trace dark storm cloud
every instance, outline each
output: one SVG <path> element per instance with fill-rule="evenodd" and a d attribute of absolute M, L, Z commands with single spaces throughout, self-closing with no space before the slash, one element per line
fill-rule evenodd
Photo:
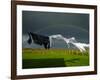
<path fill-rule="evenodd" d="M 90 15 L 86 14 L 82 14 L 68 13 L 60 13 L 46 12 L 41 12 L 27 11 L 23 11 L 23 21 L 22 19 L 23 23 L 23 33 L 27 33 L 29 31 L 35 32 L 41 29 L 49 27 L 52 27 L 52 25 L 62 24 L 69 25 L 75 25 L 87 30 L 88 30 L 89 23 L 89 19 L 88 16 Z"/>
<path fill-rule="evenodd" d="M 71 37 L 75 37 L 78 41 L 83 42 L 87 42 L 88 44 L 89 40 L 89 14 L 85 14 L 71 13 L 62 13 L 48 12 L 44 12 L 28 11 L 23 11 L 22 14 L 22 24 L 23 30 L 22 28 L 23 32 L 22 30 L 23 34 L 23 36 L 27 36 L 27 33 L 30 32 L 34 32 L 40 34 L 50 36 L 48 35 L 61 34 L 64 36 L 68 38 Z M 26 45 L 27 48 L 27 44 L 23 43 L 24 47 Z"/>

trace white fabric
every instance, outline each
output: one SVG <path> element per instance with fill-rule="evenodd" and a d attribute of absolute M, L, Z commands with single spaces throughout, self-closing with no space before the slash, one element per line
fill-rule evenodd
<path fill-rule="evenodd" d="M 50 43 L 50 47 L 52 47 L 53 39 L 62 40 L 64 40 L 68 46 L 69 49 L 70 45 L 71 44 L 72 44 L 82 52 L 86 51 L 85 47 L 89 47 L 89 44 L 77 42 L 75 39 L 75 37 L 70 38 L 66 38 L 61 35 L 62 34 L 56 34 L 58 35 L 53 35 L 49 36 Z"/>

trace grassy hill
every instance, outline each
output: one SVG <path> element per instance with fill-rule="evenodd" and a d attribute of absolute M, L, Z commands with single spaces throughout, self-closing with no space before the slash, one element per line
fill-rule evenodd
<path fill-rule="evenodd" d="M 82 53 L 78 50 L 72 49 L 74 50 L 70 49 L 51 49 L 47 50 L 43 49 L 38 49 L 24 48 L 22 51 L 22 57 L 23 69 L 37 68 L 41 68 L 54 67 L 68 67 L 83 66 L 88 66 L 89 64 L 89 51 L 87 48 L 87 51 Z"/>

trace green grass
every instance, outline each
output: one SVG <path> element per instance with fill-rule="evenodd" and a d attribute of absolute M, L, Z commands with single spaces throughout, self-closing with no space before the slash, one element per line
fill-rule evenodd
<path fill-rule="evenodd" d="M 72 67 L 77 66 L 88 66 L 89 64 L 89 53 L 88 51 L 90 50 L 85 51 L 87 52 L 82 53 L 78 50 L 64 49 L 51 49 L 47 50 L 43 49 L 23 49 L 22 57 L 23 61 L 23 68 L 36 68 L 51 67 L 70 67 L 74 66 Z"/>
<path fill-rule="evenodd" d="M 64 62 L 64 59 L 62 58 L 60 59 L 30 59 L 26 60 L 28 59 L 23 59 L 23 69 L 24 69 L 28 68 L 26 69 L 31 68 L 41 68 L 54 67 L 60 67 L 64 66 L 62 67 L 66 66 Z"/>

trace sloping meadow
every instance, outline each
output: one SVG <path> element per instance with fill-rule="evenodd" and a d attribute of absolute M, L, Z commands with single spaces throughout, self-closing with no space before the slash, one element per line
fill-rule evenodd
<path fill-rule="evenodd" d="M 68 67 L 83 66 L 89 66 L 89 52 L 88 48 L 86 52 L 80 52 L 79 50 L 75 49 L 51 49 L 47 50 L 43 49 L 37 49 L 25 48 L 21 51 L 23 51 L 22 56 L 22 63 L 23 63 L 22 65 L 23 69 L 37 68 L 41 68 L 54 67 Z"/>

